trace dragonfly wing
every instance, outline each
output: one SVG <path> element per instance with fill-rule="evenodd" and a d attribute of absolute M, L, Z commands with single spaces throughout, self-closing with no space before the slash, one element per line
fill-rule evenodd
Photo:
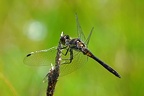
<path fill-rule="evenodd" d="M 73 51 L 73 59 L 71 63 L 65 64 L 61 64 L 60 69 L 60 76 L 66 75 L 71 73 L 76 70 L 80 68 L 87 62 L 88 58 L 85 54 L 84 56 L 82 52 Z M 68 56 L 62 56 L 63 59 L 67 58 L 68 60 L 70 58 L 69 51 L 67 55 Z M 63 60 L 62 61 L 63 63 Z"/>
<path fill-rule="evenodd" d="M 84 43 L 87 45 L 87 48 L 90 40 L 90 36 L 91 37 L 93 31 L 94 27 L 93 27 L 90 32 L 88 37 L 85 41 Z"/>
<path fill-rule="evenodd" d="M 57 50 L 55 49 L 58 47 L 53 47 L 48 49 L 32 52 L 30 53 L 24 58 L 24 64 L 34 66 L 49 65 L 50 67 L 51 63 L 54 64 L 55 64 L 55 59 Z"/>
<path fill-rule="evenodd" d="M 78 19 L 78 15 L 76 13 L 75 17 L 76 15 L 76 20 L 77 28 L 77 32 L 78 38 L 84 42 L 86 39 L 81 27 L 81 26 Z"/>
<path fill-rule="evenodd" d="M 24 58 L 24 62 L 26 65 L 35 66 L 43 66 L 41 65 L 51 66 L 52 63 L 54 66 L 55 62 L 55 59 L 57 51 L 57 47 L 53 47 L 49 49 L 43 50 L 32 52 L 29 54 Z M 63 76 L 69 74 L 74 71 L 78 69 L 83 66 L 86 62 L 88 58 L 87 57 L 85 54 L 84 56 L 82 52 L 78 52 L 74 50 L 73 51 L 73 59 L 71 63 L 67 64 L 63 64 L 63 62 L 68 62 L 66 61 L 70 59 L 70 52 L 68 52 L 68 54 L 66 56 L 62 54 L 61 56 L 62 60 L 61 61 L 60 72 L 60 76 Z M 62 50 L 62 53 L 65 53 L 66 51 L 67 50 Z"/>

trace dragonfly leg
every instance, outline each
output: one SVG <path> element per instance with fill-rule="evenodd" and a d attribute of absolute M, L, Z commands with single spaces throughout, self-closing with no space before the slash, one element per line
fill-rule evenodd
<path fill-rule="evenodd" d="M 61 64 L 70 64 L 72 62 L 73 58 L 73 53 L 72 49 L 69 48 L 68 51 L 67 50 L 65 57 L 69 51 L 70 53 L 70 58 L 66 59 L 61 59 L 65 61 Z"/>
<path fill-rule="evenodd" d="M 65 46 L 60 49 L 66 49 L 68 47 L 66 46 Z"/>
<path fill-rule="evenodd" d="M 69 47 L 67 50 L 66 48 L 66 53 L 62 53 L 65 57 L 69 51 Z"/>
<path fill-rule="evenodd" d="M 70 64 L 72 62 L 73 58 L 73 53 L 72 49 L 68 50 L 70 51 Z"/>
<path fill-rule="evenodd" d="M 67 46 L 64 47 L 60 49 L 66 49 L 66 53 L 63 53 L 62 51 L 62 53 L 65 57 L 69 51 L 69 47 L 68 49 Z"/>

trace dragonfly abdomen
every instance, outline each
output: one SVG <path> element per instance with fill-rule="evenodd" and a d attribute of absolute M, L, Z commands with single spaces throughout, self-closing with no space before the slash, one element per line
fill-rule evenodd
<path fill-rule="evenodd" d="M 116 71 L 106 64 L 99 59 L 90 52 L 87 48 L 83 48 L 82 50 L 83 54 L 88 56 L 96 61 L 100 64 L 110 72 L 116 76 L 120 78 L 120 76 Z"/>

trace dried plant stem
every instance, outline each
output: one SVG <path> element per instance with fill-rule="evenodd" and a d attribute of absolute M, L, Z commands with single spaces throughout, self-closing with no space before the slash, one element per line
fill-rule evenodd
<path fill-rule="evenodd" d="M 52 67 L 49 72 L 48 75 L 48 83 L 47 92 L 47 96 L 53 96 L 56 84 L 58 80 L 59 75 L 59 71 L 61 60 L 61 53 L 62 47 L 60 46 L 62 46 L 60 42 L 59 43 L 59 44 L 57 48 L 57 52 L 55 62 L 55 66 L 52 66 Z"/>

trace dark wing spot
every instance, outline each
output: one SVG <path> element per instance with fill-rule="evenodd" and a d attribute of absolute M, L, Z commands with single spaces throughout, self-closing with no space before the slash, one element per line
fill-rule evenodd
<path fill-rule="evenodd" d="M 32 54 L 27 54 L 27 56 L 26 57 L 32 56 L 30 55 Z"/>

